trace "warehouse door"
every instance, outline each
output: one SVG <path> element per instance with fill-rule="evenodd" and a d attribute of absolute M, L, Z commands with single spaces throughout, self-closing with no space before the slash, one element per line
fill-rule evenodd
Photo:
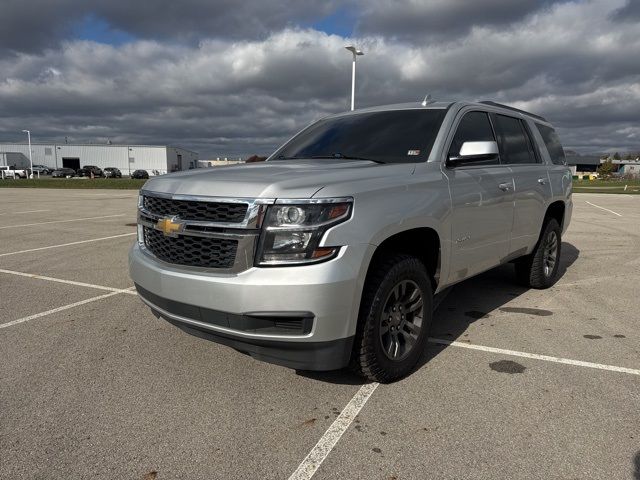
<path fill-rule="evenodd" d="M 80 168 L 80 160 L 79 158 L 75 158 L 63 157 L 62 160 L 63 167 L 67 168 L 71 168 L 75 170 L 81 169 Z"/>

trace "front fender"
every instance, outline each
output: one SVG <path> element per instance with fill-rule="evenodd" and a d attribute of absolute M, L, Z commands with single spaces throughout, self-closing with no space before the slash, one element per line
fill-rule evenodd
<path fill-rule="evenodd" d="M 362 268 L 362 277 L 366 276 L 370 263 L 376 248 L 386 240 L 399 233 L 418 228 L 429 228 L 434 230 L 439 237 L 441 249 L 440 262 L 440 278 L 447 278 L 449 266 L 450 232 L 450 199 L 448 187 L 438 170 L 437 175 L 423 176 L 421 180 L 416 174 L 406 179 L 403 185 L 391 185 L 351 195 L 354 199 L 353 212 L 351 219 L 330 229 L 325 235 L 321 246 L 335 246 L 359 244 L 368 244 L 372 246 Z"/>

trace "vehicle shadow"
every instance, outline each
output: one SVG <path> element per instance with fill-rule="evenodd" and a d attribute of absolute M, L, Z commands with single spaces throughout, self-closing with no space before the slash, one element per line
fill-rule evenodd
<path fill-rule="evenodd" d="M 632 477 L 636 480 L 640 480 L 640 451 L 635 455 L 634 460 L 634 477 Z"/>
<path fill-rule="evenodd" d="M 466 331 L 470 324 L 479 321 L 483 322 L 488 320 L 487 314 L 504 307 L 508 303 L 530 290 L 517 284 L 513 264 L 505 264 L 456 285 L 449 291 L 435 310 L 429 337 L 451 341 L 465 341 Z M 330 383 L 354 385 L 361 385 L 368 382 L 346 369 L 336 371 L 324 372 L 297 371 L 298 375 Z M 579 257 L 580 251 L 571 243 L 563 242 L 558 279 L 562 278 Z M 447 348 L 447 345 L 429 343 L 416 367 L 414 372 L 430 361 Z M 546 310 L 529 308 L 526 313 L 544 315 L 550 314 Z"/>
<path fill-rule="evenodd" d="M 546 316 L 554 313 L 544 309 L 505 307 L 505 305 L 527 292 L 529 288 L 518 284 L 515 277 L 514 266 L 510 264 L 505 264 L 488 271 L 475 277 L 455 285 L 435 311 L 430 336 L 435 339 L 465 342 L 469 325 L 476 322 L 482 322 L 491 327 L 495 324 L 490 318 L 490 313 L 498 310 L 506 313 L 510 312 Z M 563 242 L 558 276 L 558 280 L 562 278 L 579 257 L 580 251 L 571 243 Z M 445 349 L 447 345 L 433 343 L 429 344 L 415 370 L 417 370 Z"/>

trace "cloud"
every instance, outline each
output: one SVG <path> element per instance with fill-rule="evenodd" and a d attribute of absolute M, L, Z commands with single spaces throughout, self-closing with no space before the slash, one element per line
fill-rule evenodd
<path fill-rule="evenodd" d="M 612 17 L 614 21 L 630 22 L 637 22 L 640 18 L 640 3 L 636 0 L 627 0 L 626 5 L 616 10 L 612 13 Z"/>
<path fill-rule="evenodd" d="M 0 15 L 0 55 L 15 52 L 38 52 L 72 32 L 72 23 L 81 18 L 85 9 L 78 0 L 32 0 L 28 1 L 20 0 L 2 0 L 2 11 Z"/>
<path fill-rule="evenodd" d="M 636 22 L 615 22 L 614 17 L 626 4 L 622 1 L 591 1 L 548 3 L 542 9 L 523 1 L 518 11 L 484 19 L 481 14 L 458 33 L 429 42 L 410 41 L 418 36 L 400 38 L 381 26 L 353 40 L 308 28 L 284 27 L 260 36 L 255 33 L 208 35 L 195 42 L 180 42 L 169 39 L 140 39 L 114 46 L 88 41 L 63 39 L 60 44 L 34 52 L 21 51 L 0 59 L 0 140 L 21 140 L 20 129 L 30 127 L 36 140 L 61 139 L 67 135 L 71 141 L 178 144 L 200 151 L 202 157 L 268 153 L 309 122 L 327 114 L 348 109 L 350 93 L 350 58 L 343 45 L 355 41 L 367 52 L 358 59 L 357 106 L 421 100 L 427 92 L 437 99 L 456 100 L 492 99 L 540 113 L 556 124 L 567 147 L 590 151 L 610 148 L 639 150 L 637 126 L 640 121 L 640 65 L 634 60 L 640 48 L 640 25 Z M 434 2 L 429 8 L 441 8 L 462 14 L 463 4 Z M 286 16 L 278 21 L 265 18 L 263 25 L 286 25 Z M 143 28 L 131 20 L 139 36 Z"/>
<path fill-rule="evenodd" d="M 292 26 L 313 22 L 333 13 L 337 8 L 337 0 L 325 0 L 321 2 L 302 2 L 295 0 L 250 0 L 246 1 L 226 0 L 154 0 L 152 5 L 148 2 L 125 0 L 97 0 L 89 2 L 85 0 L 4 0 L 0 17 L 0 52 L 25 52 L 36 53 L 57 45 L 61 41 L 69 38 L 88 22 L 90 26 L 96 26 L 127 34 L 133 38 L 180 41 L 195 44 L 202 38 L 248 39 L 264 38 L 273 32 Z"/>
<path fill-rule="evenodd" d="M 475 27 L 499 27 L 523 20 L 526 16 L 543 10 L 557 1 L 549 0 L 484 0 L 480 2 L 464 0 L 398 0 L 394 1 L 380 0 L 363 0 L 359 3 L 363 14 L 358 22 L 358 30 L 365 34 L 379 34 L 416 44 L 429 39 L 437 40 L 442 37 L 452 38 L 468 33 Z"/>

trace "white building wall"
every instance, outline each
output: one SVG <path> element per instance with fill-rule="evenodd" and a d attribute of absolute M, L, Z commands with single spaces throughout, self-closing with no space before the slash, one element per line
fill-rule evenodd
<path fill-rule="evenodd" d="M 166 147 L 167 163 L 169 172 L 173 171 L 186 170 L 193 168 L 198 168 L 198 153 L 175 147 Z"/>
<path fill-rule="evenodd" d="M 32 156 L 33 164 L 43 165 L 55 167 L 55 162 L 53 145 L 32 144 Z M 29 159 L 29 150 L 27 144 L 4 144 L 0 144 L 0 152 L 6 153 L 17 152 L 24 154 Z"/>
<path fill-rule="evenodd" d="M 64 158 L 79 158 L 80 167 L 87 165 L 94 165 L 100 168 L 111 167 L 119 168 L 125 176 L 136 170 L 141 169 L 147 170 L 150 175 L 157 174 L 163 174 L 181 169 L 188 170 L 190 166 L 197 167 L 198 154 L 181 148 L 161 146 L 86 145 L 56 144 L 32 144 L 32 152 L 33 164 L 44 165 L 51 168 L 62 167 Z M 28 144 L 17 144 L 1 143 L 0 152 L 17 152 L 22 153 L 28 158 Z M 182 169 L 178 162 L 178 155 L 182 155 Z"/>
<path fill-rule="evenodd" d="M 156 174 L 156 170 L 158 175 L 167 173 L 167 160 L 165 147 L 131 146 L 128 147 L 127 166 L 120 168 L 124 174 L 129 174 L 134 171 L 140 169 L 147 170 L 150 175 Z"/>
<path fill-rule="evenodd" d="M 62 167 L 65 158 L 71 159 L 75 158 L 79 159 L 80 167 L 87 165 L 94 165 L 100 168 L 111 167 L 122 168 L 127 166 L 127 151 L 126 147 L 120 146 L 73 145 L 64 144 L 55 146 L 58 166 Z"/>

